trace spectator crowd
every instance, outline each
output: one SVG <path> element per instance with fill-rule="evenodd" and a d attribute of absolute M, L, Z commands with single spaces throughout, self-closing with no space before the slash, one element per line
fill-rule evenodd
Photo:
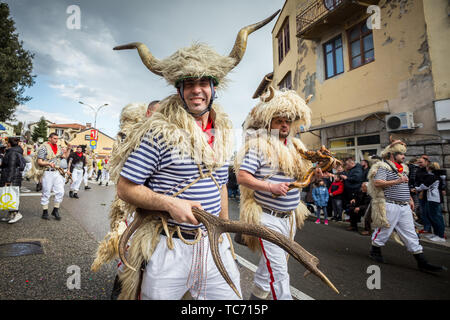
<path fill-rule="evenodd" d="M 308 208 L 316 217 L 315 223 L 328 225 L 330 221 L 344 221 L 349 222 L 348 231 L 358 232 L 362 235 L 370 236 L 372 232 L 371 223 L 371 209 L 370 205 L 371 199 L 367 192 L 368 174 L 371 163 L 367 160 L 362 160 L 357 164 L 352 157 L 345 158 L 342 164 L 331 172 L 326 172 L 321 180 L 315 182 L 302 190 L 302 200 L 306 203 Z M 431 241 L 438 242 L 445 241 L 445 224 L 443 216 L 445 190 L 446 186 L 446 171 L 440 169 L 439 164 L 431 161 L 426 154 L 408 161 L 409 173 L 409 185 L 414 204 L 414 212 L 418 233 Z M 239 187 L 236 180 L 234 171 L 230 166 L 228 188 L 229 198 L 239 198 Z M 363 229 L 359 230 L 357 225 L 363 221 Z"/>

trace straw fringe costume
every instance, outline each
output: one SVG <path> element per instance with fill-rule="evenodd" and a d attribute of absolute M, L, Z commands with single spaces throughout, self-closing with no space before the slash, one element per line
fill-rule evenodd
<path fill-rule="evenodd" d="M 214 177 L 214 171 L 225 166 L 232 156 L 232 125 L 228 117 L 217 104 L 213 103 L 208 106 L 214 126 L 214 145 L 211 147 L 205 134 L 192 115 L 188 113 L 185 103 L 180 95 L 176 94 L 163 99 L 158 110 L 149 118 L 130 124 L 126 133 L 126 138 L 110 160 L 110 168 L 111 180 L 117 184 L 125 163 L 130 156 L 141 144 L 141 140 L 163 142 L 180 161 L 187 160 L 197 164 L 199 172 L 192 177 L 193 181 L 171 196 L 178 197 L 199 181 L 212 180 L 219 189 L 222 189 Z M 160 264 L 158 258 L 161 254 L 168 256 L 183 254 L 187 250 L 198 252 L 198 257 L 211 253 L 209 249 L 204 250 L 205 236 L 199 227 L 196 234 L 201 236 L 189 243 L 181 236 L 175 240 L 173 235 L 180 232 L 179 228 L 170 226 L 165 219 L 158 219 L 148 216 L 142 225 L 135 232 L 129 242 L 129 247 L 126 254 L 129 262 L 135 266 L 142 266 L 139 273 L 125 267 L 120 275 L 122 289 L 119 299 L 137 299 L 141 293 L 150 292 L 152 284 L 147 269 L 152 268 L 167 269 L 169 273 L 179 267 L 178 262 L 170 265 Z M 171 56 L 163 60 L 156 59 L 143 43 L 134 43 L 114 48 L 118 50 L 127 49 L 137 49 L 143 62 L 150 71 L 165 78 L 168 83 L 177 87 L 187 78 L 199 79 L 207 76 L 217 89 L 223 88 L 226 81 L 225 77 L 240 61 L 245 52 L 247 36 L 273 19 L 275 15 L 260 23 L 241 29 L 230 56 L 221 56 L 206 44 L 196 43 L 190 47 L 180 49 Z M 124 221 L 137 208 L 116 198 L 110 211 L 111 231 L 100 245 L 92 269 L 96 270 L 104 263 L 116 258 L 118 253 L 118 240 L 124 228 Z M 219 276 L 220 285 L 208 287 L 208 297 L 222 299 L 226 293 L 228 299 L 237 297 L 231 290 L 220 274 L 209 266 L 207 273 L 208 279 Z M 229 237 L 223 237 L 220 249 L 222 258 L 226 258 L 225 264 L 234 274 L 234 282 L 239 284 L 239 273 L 232 258 Z M 164 293 L 156 292 L 155 298 L 163 297 L 181 298 L 185 292 L 170 292 L 163 288 Z M 206 288 L 199 287 L 197 292 L 201 298 L 206 298 Z M 156 248 L 159 248 L 157 257 L 152 258 Z M 202 276 L 195 285 L 203 285 Z M 190 284 L 186 283 L 185 291 L 190 290 Z M 196 272 L 195 268 L 192 263 L 191 271 Z M 190 271 L 183 269 L 183 274 Z"/>
<path fill-rule="evenodd" d="M 300 126 L 310 127 L 311 111 L 304 100 L 300 98 L 295 91 L 280 91 L 276 90 L 272 99 L 267 102 L 261 102 L 250 112 L 244 124 L 245 143 L 236 156 L 235 165 L 235 171 L 239 172 L 250 150 L 254 150 L 263 157 L 265 162 L 269 165 L 273 174 L 281 172 L 284 176 L 300 180 L 312 166 L 311 162 L 302 158 L 297 150 L 306 150 L 304 144 L 295 135 Z M 300 201 L 294 210 L 289 219 L 270 216 L 263 212 L 263 207 L 255 198 L 255 191 L 240 184 L 241 197 L 240 202 L 240 221 L 252 224 L 261 224 L 281 232 L 293 239 L 297 228 L 301 229 L 309 212 L 305 205 Z M 271 286 L 273 298 L 291 299 L 289 288 L 289 277 L 287 273 L 287 256 L 277 248 L 264 241 L 265 248 L 262 253 L 260 266 L 268 260 L 274 259 L 270 262 L 274 274 L 269 270 L 272 281 L 281 283 Z M 275 117 L 286 117 L 292 121 L 291 130 L 286 143 L 281 142 L 277 132 L 270 132 L 271 121 Z M 255 278 L 255 285 L 253 289 L 253 295 L 264 300 L 269 293 L 268 288 L 269 279 L 267 279 L 267 287 L 264 279 L 259 279 L 266 276 L 265 271 L 258 268 Z M 261 252 L 264 242 L 257 238 L 243 235 L 242 239 L 251 250 Z M 277 269 L 286 270 L 277 273 Z M 279 263 L 282 267 L 276 267 Z"/>
<path fill-rule="evenodd" d="M 376 261 L 381 263 L 385 262 L 380 249 L 385 245 L 391 235 L 396 231 L 398 237 L 397 242 L 403 243 L 408 251 L 412 253 L 418 264 L 420 270 L 433 272 L 442 271 L 442 267 L 432 265 L 428 263 L 423 254 L 423 248 L 420 244 L 414 225 L 413 214 L 410 207 L 411 198 L 408 183 L 409 182 L 398 179 L 402 176 L 408 176 L 408 166 L 402 163 L 401 165 L 394 163 L 388 159 L 393 155 L 406 153 L 406 144 L 398 140 L 396 141 L 391 141 L 391 144 L 385 148 L 381 154 L 383 160 L 375 163 L 370 170 L 368 174 L 368 193 L 372 199 L 372 225 L 376 228 L 372 235 L 372 245 L 369 256 Z M 386 188 L 376 187 L 375 184 L 376 180 L 394 184 L 386 184 Z"/>

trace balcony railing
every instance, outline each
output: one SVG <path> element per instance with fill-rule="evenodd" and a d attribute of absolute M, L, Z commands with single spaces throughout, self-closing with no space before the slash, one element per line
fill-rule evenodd
<path fill-rule="evenodd" d="M 315 39 L 320 38 L 321 34 L 332 26 L 342 25 L 343 21 L 358 13 L 365 13 L 369 5 L 378 4 L 379 0 L 362 0 L 365 2 L 353 0 L 309 0 L 300 8 L 300 12 L 297 16 L 297 36 L 306 39 Z"/>

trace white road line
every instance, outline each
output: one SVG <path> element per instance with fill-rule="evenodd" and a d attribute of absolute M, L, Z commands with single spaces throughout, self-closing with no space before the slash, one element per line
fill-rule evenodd
<path fill-rule="evenodd" d="M 315 300 L 315 299 L 311 297 L 297 289 L 292 286 L 290 286 L 291 293 L 293 297 L 299 300 Z M 247 260 L 236 254 L 236 257 L 239 263 L 253 272 L 256 272 L 257 268 L 257 266 Z"/>

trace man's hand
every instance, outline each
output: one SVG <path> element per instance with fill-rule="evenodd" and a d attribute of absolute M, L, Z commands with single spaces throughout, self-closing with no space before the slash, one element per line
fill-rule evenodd
<path fill-rule="evenodd" d="M 192 213 L 192 208 L 195 207 L 203 210 L 202 205 L 198 202 L 187 200 L 175 198 L 171 201 L 170 206 L 168 211 L 170 215 L 176 222 L 181 223 L 188 223 L 198 225 L 199 223 Z"/>
<path fill-rule="evenodd" d="M 414 202 L 411 198 L 409 202 L 409 204 L 412 212 L 413 211 L 414 213 L 414 206 L 415 208 Z"/>
<path fill-rule="evenodd" d="M 49 165 L 51 168 L 55 168 L 55 163 L 51 162 L 50 161 Z"/>
<path fill-rule="evenodd" d="M 355 199 L 352 199 L 350 202 L 350 204 L 354 205 L 355 203 Z"/>
<path fill-rule="evenodd" d="M 355 213 L 358 213 L 360 210 L 359 206 L 358 208 L 357 206 L 354 210 Z"/>
<path fill-rule="evenodd" d="M 341 174 L 341 179 L 345 180 L 349 178 L 345 175 Z"/>
<path fill-rule="evenodd" d="M 282 183 L 274 184 L 269 183 L 269 191 L 273 194 L 277 195 L 286 196 L 288 191 L 289 191 L 289 187 L 290 183 L 286 182 Z"/>

